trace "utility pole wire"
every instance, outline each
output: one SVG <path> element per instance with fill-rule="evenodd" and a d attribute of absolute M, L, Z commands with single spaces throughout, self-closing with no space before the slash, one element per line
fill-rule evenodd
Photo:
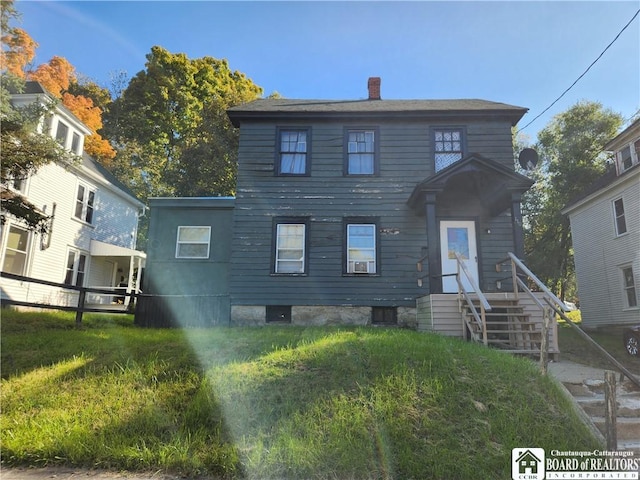
<path fill-rule="evenodd" d="M 531 121 L 517 131 L 516 134 L 527 128 L 529 126 L 552 107 L 567 93 L 577 84 L 580 79 L 584 77 L 589 70 L 595 65 L 604 54 L 617 40 L 621 35 L 640 13 L 640 8 L 622 29 L 600 54 L 579 77 L 557 98 L 553 102 Z"/>

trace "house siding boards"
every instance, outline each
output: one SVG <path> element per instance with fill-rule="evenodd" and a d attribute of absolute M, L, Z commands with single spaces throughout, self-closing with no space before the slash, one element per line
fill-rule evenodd
<path fill-rule="evenodd" d="M 27 256 L 28 262 L 22 275 L 58 283 L 65 282 L 67 258 L 70 251 L 85 255 L 87 262 L 85 269 L 83 286 L 111 286 L 116 280 L 116 264 L 121 261 L 122 271 L 127 276 L 133 254 L 140 259 L 144 257 L 143 252 L 134 252 L 137 230 L 138 216 L 145 206 L 107 171 L 90 157 L 85 154 L 80 157 L 78 162 L 64 167 L 55 163 L 47 164 L 26 180 L 25 187 L 20 193 L 31 203 L 48 215 L 52 214 L 55 203 L 55 214 L 47 236 L 31 233 Z M 58 305 L 77 305 L 77 291 L 3 279 L 2 298 L 23 302 L 46 303 Z M 50 122 L 41 121 L 36 131 L 56 138 L 58 122 L 62 121 L 68 127 L 65 148 L 69 149 L 73 146 L 76 154 L 81 155 L 84 137 L 92 132 L 69 111 L 60 105 L 56 105 Z M 23 106 L 37 102 L 44 104 L 54 103 L 51 96 L 36 82 L 27 82 L 26 94 L 14 94 L 11 99 L 14 104 Z M 79 183 L 95 192 L 93 204 L 93 217 L 89 223 L 75 217 L 76 199 Z M 8 234 L 12 225 L 20 227 L 20 222 L 15 219 L 10 219 L 0 230 L 0 265 L 4 265 Z M 92 256 L 94 241 L 103 242 L 103 246 L 117 248 L 125 257 L 111 258 L 98 253 Z M 74 142 L 73 135 L 78 135 Z"/>
<path fill-rule="evenodd" d="M 54 202 L 56 205 L 55 216 L 50 233 L 49 248 L 41 249 L 42 236 L 32 233 L 28 266 L 25 272 L 25 276 L 57 282 L 63 282 L 65 278 L 67 253 L 70 249 L 90 255 L 92 239 L 127 248 L 134 248 L 137 225 L 138 205 L 134 199 L 126 203 L 122 197 L 111 192 L 106 186 L 83 174 L 81 169 L 66 169 L 56 164 L 48 164 L 28 179 L 26 195 L 30 202 L 50 214 Z M 3 296 L 30 302 L 51 302 L 64 305 L 75 304 L 78 292 L 60 290 L 53 287 L 9 281 L 5 279 L 3 283 Z M 89 224 L 74 217 L 77 186 L 79 182 L 96 190 L 93 223 Z M 102 268 L 96 265 L 94 268 L 88 267 L 87 285 L 97 285 L 91 282 L 96 278 L 92 270 Z M 6 225 L 4 229 L 4 236 L 9 231 Z M 51 185 L 60 186 L 52 190 Z"/>
<path fill-rule="evenodd" d="M 624 308 L 625 302 L 622 281 L 621 266 L 632 265 L 636 286 L 640 285 L 640 169 L 636 167 L 608 187 L 596 193 L 590 198 L 578 205 L 569 213 L 572 233 L 575 265 L 583 324 L 589 327 L 635 323 L 640 322 L 640 308 Z M 623 198 L 628 233 L 616 236 L 613 201 L 619 198 Z"/>
<path fill-rule="evenodd" d="M 142 298 L 136 313 L 136 323 L 142 325 L 166 326 L 172 325 L 191 326 L 208 326 L 228 324 L 230 312 L 229 287 L 229 261 L 231 250 L 231 235 L 234 200 L 226 197 L 210 198 L 150 198 L 150 214 L 148 257 L 145 278 L 145 292 L 157 298 Z M 198 226 L 211 227 L 208 258 L 176 258 L 176 245 L 179 226 Z"/>
<path fill-rule="evenodd" d="M 231 293 L 233 305 L 308 305 L 415 306 L 415 298 L 428 292 L 428 280 L 422 288 L 417 286 L 416 263 L 429 246 L 424 216 L 419 216 L 407 206 L 407 200 L 418 182 L 434 174 L 431 128 L 437 126 L 458 126 L 466 128 L 466 150 L 478 153 L 513 169 L 513 153 L 511 139 L 511 121 L 468 122 L 468 118 L 450 116 L 441 122 L 385 120 L 339 121 L 331 120 L 310 122 L 287 119 L 275 123 L 250 120 L 241 123 L 240 136 L 238 183 L 233 234 Z M 480 274 L 487 286 L 495 285 L 495 268 L 486 264 L 502 260 L 513 246 L 510 215 L 490 217 L 485 209 L 479 207 L 470 212 L 468 200 L 458 207 L 438 208 L 438 218 L 463 217 L 476 220 L 479 239 L 479 253 L 486 261 Z M 272 236 L 273 220 L 277 217 L 300 217 L 309 220 L 308 272 L 302 276 L 285 277 L 272 275 L 270 259 L 273 253 Z M 371 217 L 376 219 L 379 231 L 380 262 L 377 276 L 364 278 L 343 275 L 344 217 Z M 311 143 L 309 148 L 310 172 L 306 177 L 284 177 L 275 175 L 277 128 L 311 128 Z M 344 133 L 346 128 L 377 128 L 379 147 L 378 176 L 344 176 Z"/>

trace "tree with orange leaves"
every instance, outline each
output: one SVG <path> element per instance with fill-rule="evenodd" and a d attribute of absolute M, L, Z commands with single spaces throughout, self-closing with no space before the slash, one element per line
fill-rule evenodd
<path fill-rule="evenodd" d="M 100 107 L 96 106 L 91 98 L 83 95 L 77 95 L 70 93 L 70 87 L 77 83 L 75 68 L 63 57 L 55 56 L 46 64 L 41 65 L 28 75 L 29 80 L 37 81 L 49 92 L 61 100 L 64 106 L 72 112 L 87 126 L 95 133 L 85 139 L 85 151 L 90 155 L 96 158 L 108 167 L 111 160 L 115 157 L 115 151 L 108 142 L 98 132 L 102 127 L 102 111 Z"/>
<path fill-rule="evenodd" d="M 38 45 L 23 29 L 9 26 L 9 20 L 18 16 L 17 12 L 13 6 L 13 0 L 2 2 L 2 9 L 0 9 L 1 35 L 2 50 L 0 52 L 0 69 L 17 77 L 23 79 L 25 78 L 25 71 L 35 56 L 35 51 Z"/>
<path fill-rule="evenodd" d="M 34 71 L 29 71 L 29 67 L 35 56 L 35 51 L 38 45 L 24 30 L 10 26 L 10 20 L 20 16 L 14 7 L 14 0 L 3 0 L 1 9 L 2 49 L 0 53 L 0 68 L 4 74 L 9 74 L 23 80 L 30 80 L 39 82 L 51 95 L 61 100 L 63 105 L 76 115 L 82 122 L 95 133 L 85 140 L 85 151 L 107 166 L 115 156 L 115 151 L 108 142 L 98 133 L 102 128 L 102 109 L 94 104 L 92 98 L 79 94 L 71 93 L 69 89 L 82 90 L 82 86 L 74 88 L 78 83 L 74 67 L 63 57 L 55 56 L 47 63 L 40 65 Z M 92 85 L 90 89 L 98 86 Z"/>

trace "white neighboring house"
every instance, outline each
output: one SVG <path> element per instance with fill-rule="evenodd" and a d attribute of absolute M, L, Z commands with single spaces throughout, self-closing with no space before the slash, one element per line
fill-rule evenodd
<path fill-rule="evenodd" d="M 126 285 L 127 292 L 137 288 L 136 274 L 143 269 L 146 255 L 135 249 L 139 217 L 145 213 L 145 205 L 104 168 L 83 151 L 84 137 L 92 133 L 79 119 L 63 106 L 57 104 L 53 115 L 39 126 L 40 133 L 48 133 L 68 149 L 82 158 L 77 164 L 67 168 L 53 163 L 44 166 L 26 181 L 14 182 L 7 187 L 21 194 L 29 201 L 52 218 L 47 235 L 32 233 L 20 222 L 10 218 L 0 232 L 0 263 L 2 271 L 57 283 L 96 288 L 109 288 Z M 58 305 L 77 305 L 78 291 L 2 278 L 1 293 L 3 299 L 9 298 L 17 301 Z M 49 102 L 52 98 L 38 82 L 28 82 L 24 93 L 11 96 L 15 106 Z M 107 304 L 123 302 L 123 297 L 88 293 L 86 301 L 90 304 Z"/>
<path fill-rule="evenodd" d="M 615 152 L 615 166 L 586 191 L 584 196 L 564 208 L 562 212 L 570 217 L 575 264 L 583 326 L 588 327 L 599 327 L 640 323 L 640 118 L 605 145 L 605 151 Z"/>

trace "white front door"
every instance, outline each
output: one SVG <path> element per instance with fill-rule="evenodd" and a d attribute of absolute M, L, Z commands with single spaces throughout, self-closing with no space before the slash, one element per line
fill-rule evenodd
<path fill-rule="evenodd" d="M 471 221 L 440 221 L 440 235 L 441 253 L 443 293 L 454 293 L 458 291 L 457 281 L 455 275 L 449 276 L 443 276 L 449 274 L 455 274 L 457 271 L 457 266 L 455 252 L 459 253 L 463 260 L 466 267 L 476 284 L 478 283 L 478 266 L 476 241 L 475 222 Z M 468 291 L 474 291 L 465 275 L 461 273 L 463 284 Z"/>

